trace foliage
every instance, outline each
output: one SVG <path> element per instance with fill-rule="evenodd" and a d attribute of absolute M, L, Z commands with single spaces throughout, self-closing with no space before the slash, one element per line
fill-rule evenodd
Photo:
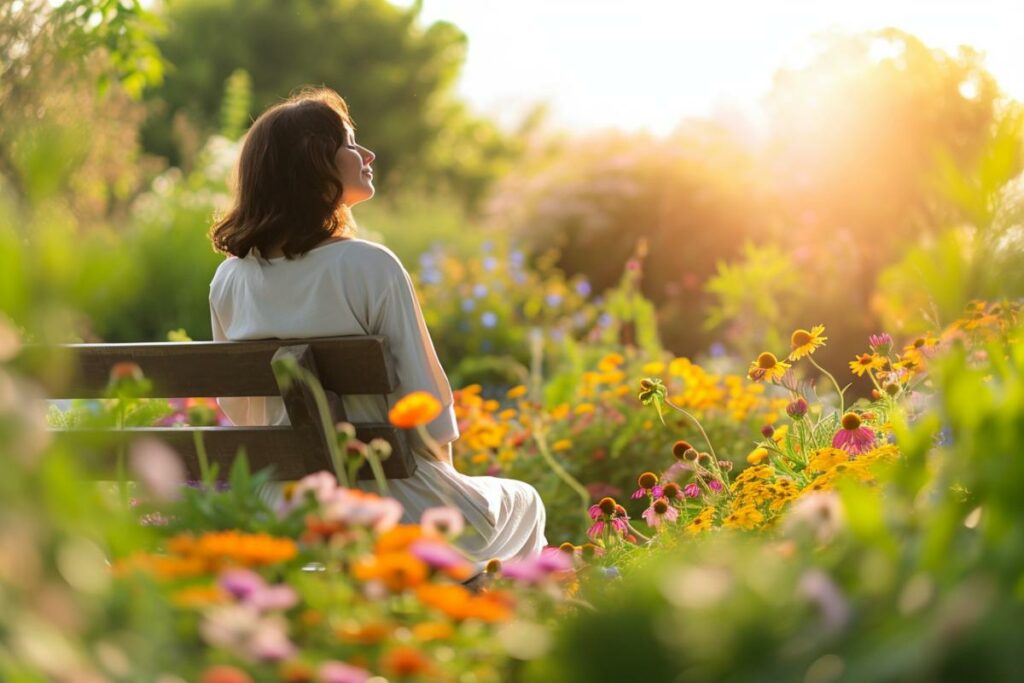
<path fill-rule="evenodd" d="M 449 22 L 420 25 L 418 4 L 403 10 L 383 0 L 304 0 L 284 4 L 267 0 L 178 0 L 167 3 L 163 13 L 169 30 L 159 39 L 160 48 L 173 66 L 161 87 L 152 91 L 144 138 L 147 150 L 167 157 L 175 164 L 190 164 L 188 136 L 204 137 L 218 128 L 223 85 L 237 69 L 244 69 L 252 77 L 252 117 L 304 84 L 323 85 L 337 90 L 347 100 L 356 122 L 368 124 L 359 132 L 360 142 L 376 152 L 378 177 L 384 186 L 410 188 L 415 185 L 426 191 L 451 190 L 471 204 L 478 200 L 493 178 L 505 170 L 519 146 L 492 123 L 472 115 L 450 92 L 465 58 L 466 36 Z"/>

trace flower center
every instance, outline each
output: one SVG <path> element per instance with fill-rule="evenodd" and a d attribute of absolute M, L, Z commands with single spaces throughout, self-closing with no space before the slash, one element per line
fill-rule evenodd
<path fill-rule="evenodd" d="M 861 425 L 861 419 L 856 413 L 846 413 L 842 419 L 842 426 L 845 430 L 852 431 L 858 429 Z"/>
<path fill-rule="evenodd" d="M 649 489 L 653 487 L 657 484 L 657 476 L 651 472 L 646 472 L 639 476 L 638 482 L 639 486 L 644 489 Z"/>
<path fill-rule="evenodd" d="M 862 365 L 870 365 L 872 362 L 872 356 L 867 354 L 863 354 L 858 358 L 858 362 Z"/>
<path fill-rule="evenodd" d="M 666 500 L 659 498 L 654 504 L 654 509 L 655 513 L 661 515 L 666 513 L 668 509 L 668 503 Z"/>
<path fill-rule="evenodd" d="M 769 370 L 775 367 L 778 361 L 775 355 L 769 352 L 764 352 L 758 356 L 757 365 L 760 369 Z"/>
<path fill-rule="evenodd" d="M 671 499 L 677 498 L 679 496 L 680 490 L 678 485 L 674 483 L 669 483 L 664 487 L 663 492 L 665 497 Z"/>
<path fill-rule="evenodd" d="M 607 515 L 611 515 L 615 511 L 616 505 L 615 500 L 609 497 L 604 497 L 599 503 L 599 507 L 602 512 Z"/>
<path fill-rule="evenodd" d="M 812 341 L 812 336 L 807 330 L 799 329 L 792 334 L 791 339 L 791 343 L 794 348 L 804 346 Z"/>

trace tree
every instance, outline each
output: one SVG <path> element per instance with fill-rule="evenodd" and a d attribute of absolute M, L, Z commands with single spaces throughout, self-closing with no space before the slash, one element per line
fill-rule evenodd
<path fill-rule="evenodd" d="M 168 0 L 163 13 L 169 30 L 158 44 L 172 66 L 163 86 L 150 94 L 150 116 L 144 130 L 145 148 L 187 165 L 175 136 L 175 129 L 196 128 L 200 138 L 217 129 L 225 81 L 239 68 L 252 76 L 253 116 L 303 85 L 324 85 L 335 89 L 349 102 L 361 142 L 376 152 L 378 178 L 392 184 L 459 185 L 464 179 L 469 190 L 480 195 L 475 179 L 480 168 L 460 162 L 460 155 L 477 158 L 501 158 L 514 150 L 491 125 L 467 115 L 450 94 L 466 54 L 466 36 L 451 23 L 437 22 L 423 28 L 419 23 L 419 4 L 403 10 L 383 0 L 295 0 L 285 3 L 274 0 Z M 440 151 L 436 143 L 443 138 L 448 147 Z M 460 137 L 454 131 L 471 133 Z"/>

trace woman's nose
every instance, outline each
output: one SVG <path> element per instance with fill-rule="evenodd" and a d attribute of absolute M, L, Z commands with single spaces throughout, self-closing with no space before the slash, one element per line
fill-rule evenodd
<path fill-rule="evenodd" d="M 375 154 L 368 149 L 362 147 L 363 157 L 363 161 L 364 165 L 369 165 L 375 158 Z"/>

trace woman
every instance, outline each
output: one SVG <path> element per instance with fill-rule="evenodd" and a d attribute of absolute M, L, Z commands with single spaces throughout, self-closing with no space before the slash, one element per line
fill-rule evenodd
<path fill-rule="evenodd" d="M 406 522 L 417 522 L 424 509 L 449 504 L 460 509 L 473 533 L 459 541 L 466 552 L 479 561 L 519 559 L 538 553 L 547 544 L 544 535 L 545 509 L 535 489 L 524 482 L 490 477 L 470 477 L 457 472 L 452 465 L 450 443 L 459 437 L 449 382 L 437 358 L 409 276 L 397 257 L 385 247 L 352 237 L 355 227 L 349 208 L 374 196 L 372 167 L 373 153 L 355 142 L 354 127 L 343 99 L 331 90 L 321 89 L 306 91 L 270 109 L 257 119 L 247 134 L 240 157 L 236 205 L 210 230 L 214 247 L 230 256 L 219 267 L 211 283 L 210 302 L 214 340 L 235 340 L 381 334 L 388 339 L 399 384 L 386 403 L 378 396 L 345 396 L 344 408 L 353 422 L 385 422 L 388 405 L 416 390 L 427 391 L 440 401 L 444 410 L 425 429 L 441 449 L 438 453 L 412 432 L 409 440 L 420 465 L 412 478 L 390 481 L 391 494 L 404 505 Z M 219 400 L 227 416 L 237 425 L 287 424 L 287 415 L 279 398 L 227 398 Z M 375 483 L 360 482 L 369 491 Z"/>

